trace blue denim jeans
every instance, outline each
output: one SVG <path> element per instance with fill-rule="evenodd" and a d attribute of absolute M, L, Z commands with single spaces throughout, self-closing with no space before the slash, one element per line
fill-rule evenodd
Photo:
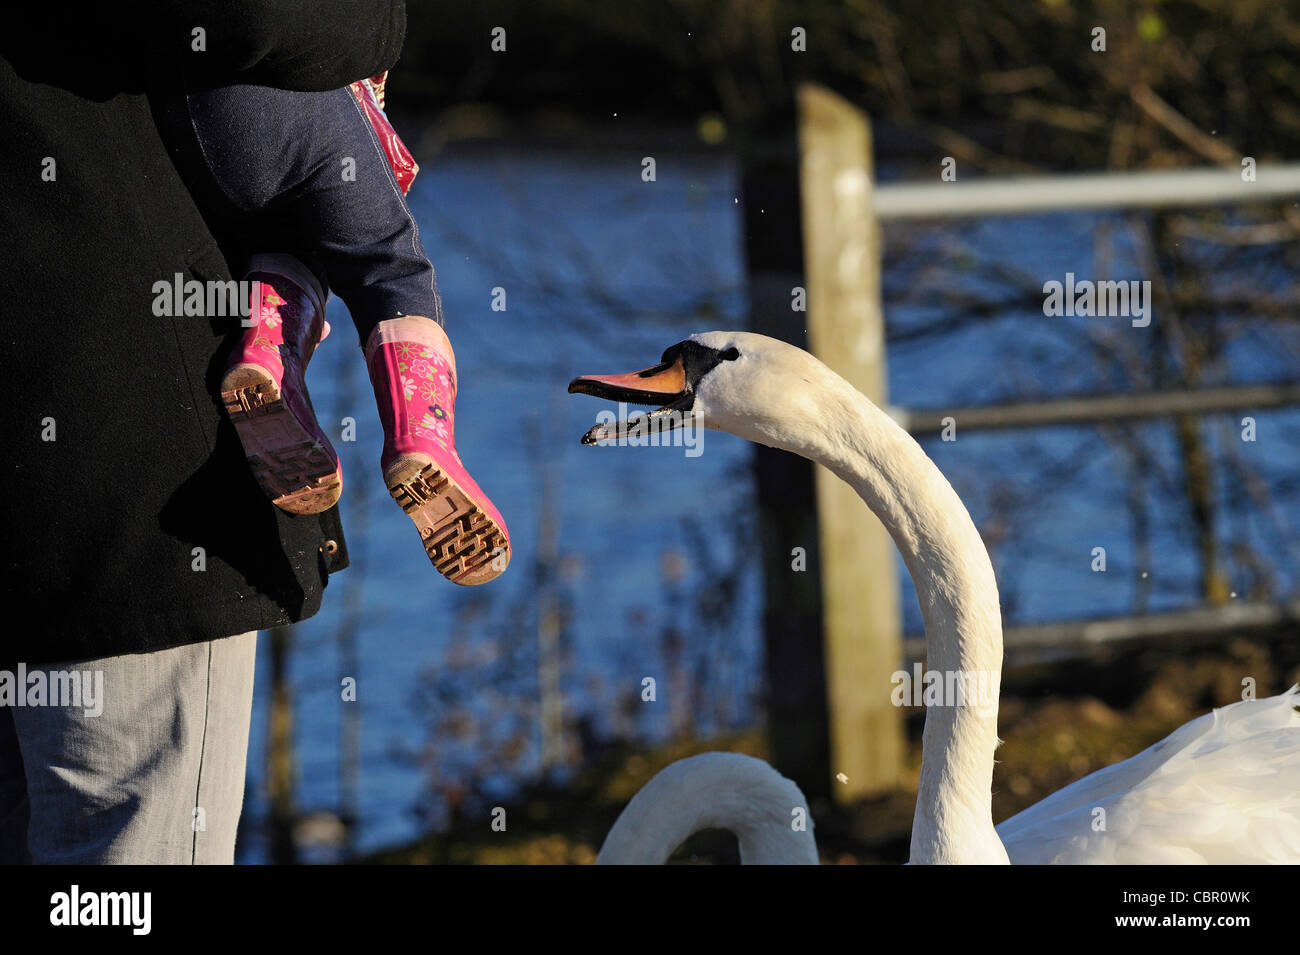
<path fill-rule="evenodd" d="M 0 864 L 231 864 L 242 805 L 252 701 L 256 632 L 161 651 L 31 667 L 31 671 L 68 673 L 98 685 L 93 706 L 88 695 L 67 706 L 67 692 L 57 702 L 47 693 L 44 705 L 0 706 Z"/>
<path fill-rule="evenodd" d="M 371 330 L 381 321 L 414 314 L 444 323 L 434 270 L 426 254 L 416 224 L 373 129 L 350 91 L 296 92 L 244 84 L 188 94 L 189 117 L 206 165 L 220 193 L 232 208 L 224 214 L 244 237 L 242 244 L 252 251 L 291 253 L 306 262 L 347 305 L 364 345 Z M 195 190 L 196 198 L 212 191 Z"/>

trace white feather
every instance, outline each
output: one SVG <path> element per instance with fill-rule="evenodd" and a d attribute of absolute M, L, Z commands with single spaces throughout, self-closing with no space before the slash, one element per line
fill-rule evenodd
<path fill-rule="evenodd" d="M 997 830 L 1014 864 L 1085 863 L 1126 864 L 1163 863 L 1275 863 L 1300 861 L 1300 686 L 1263 700 L 1237 702 L 1191 721 L 1159 742 L 1127 760 L 1086 776 L 1000 824 Z"/>

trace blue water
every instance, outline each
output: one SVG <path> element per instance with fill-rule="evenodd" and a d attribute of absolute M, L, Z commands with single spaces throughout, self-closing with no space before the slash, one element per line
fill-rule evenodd
<path fill-rule="evenodd" d="M 377 467 L 381 436 L 354 330 L 337 300 L 329 307 L 334 334 L 313 360 L 310 383 L 317 412 L 337 436 L 346 417 L 355 419 L 356 441 L 336 441 L 345 473 L 343 512 L 354 566 L 331 582 L 321 614 L 293 629 L 298 807 L 307 811 L 338 807 L 340 720 L 349 706 L 361 714 L 358 844 L 363 850 L 398 842 L 441 820 L 446 785 L 472 774 L 490 796 L 506 797 L 515 781 L 538 773 L 535 567 L 544 483 L 552 487 L 560 559 L 557 588 L 567 613 L 563 682 L 570 713 L 588 715 L 596 734 L 665 738 L 674 717 L 662 633 L 671 622 L 693 629 L 685 653 L 714 675 L 694 713 L 703 728 L 748 724 L 760 714 L 759 582 L 753 543 L 729 535 L 749 511 L 748 445 L 710 431 L 697 458 L 678 448 L 587 448 L 577 442 L 604 403 L 564 393 L 574 374 L 632 370 L 654 363 L 665 347 L 699 330 L 745 326 L 746 304 L 736 169 L 725 159 L 659 156 L 657 182 L 641 182 L 639 156 L 521 155 L 482 151 L 427 163 L 410 197 L 439 279 L 461 373 L 456 436 L 464 459 L 511 525 L 514 558 L 506 576 L 471 592 L 445 582 L 430 568 L 413 526 L 386 494 Z M 1145 571 L 1151 611 L 1196 602 L 1197 567 L 1175 490 L 1181 477 L 1172 431 L 1158 422 L 1141 428 L 1160 467 L 1145 491 L 1157 560 L 1140 567 L 1133 547 L 1125 459 L 1094 428 L 975 434 L 924 442 L 990 540 L 1009 623 L 1122 613 L 1132 608 Z M 1030 305 L 1009 307 L 937 339 L 891 344 L 888 387 L 894 404 L 932 408 L 1103 390 L 1114 384 L 1080 346 L 1080 334 L 1138 347 L 1144 331 L 1117 320 L 1046 318 Z M 959 272 L 963 289 L 996 294 L 990 266 L 1038 277 L 1092 274 L 1095 217 L 1071 214 L 887 232 L 887 317 L 892 333 L 923 326 L 941 313 L 915 295 L 931 277 Z M 263 635 L 250 752 L 243 861 L 262 861 L 268 663 Z M 1259 443 L 1232 442 L 1279 489 L 1300 464 L 1295 412 L 1259 414 Z M 1250 332 L 1221 361 L 1233 380 L 1278 380 L 1296 361 Z M 743 567 L 726 612 L 704 604 L 714 567 Z M 915 596 L 899 564 L 907 633 L 921 631 Z M 342 666 L 338 634 L 355 628 L 357 667 Z M 660 705 L 635 703 L 644 676 L 659 680 Z M 1116 278 L 1133 256 L 1120 232 L 1114 250 Z M 1278 567 L 1280 586 L 1295 591 L 1297 560 Z M 1090 572 L 1091 551 L 1107 547 L 1108 573 Z M 340 680 L 357 679 L 357 703 L 341 701 Z M 1269 524 L 1225 497 L 1227 513 Z M 693 542 L 704 529 L 714 551 L 704 555 Z M 505 290 L 505 310 L 491 308 L 497 288 Z M 665 554 L 681 568 L 666 577 Z"/>

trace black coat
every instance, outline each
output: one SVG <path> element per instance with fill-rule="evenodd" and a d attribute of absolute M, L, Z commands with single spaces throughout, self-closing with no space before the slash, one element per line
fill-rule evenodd
<path fill-rule="evenodd" d="M 153 283 L 175 276 L 228 281 L 237 254 L 218 245 L 159 133 L 159 116 L 189 83 L 255 83 L 299 90 L 332 90 L 393 65 L 406 30 L 404 0 L 146 0 L 81 6 L 35 3 L 25 23 L 0 27 L 0 349 L 3 540 L 3 626 L 0 630 L 0 667 L 155 650 L 298 621 L 317 612 L 328 573 L 347 564 L 337 510 L 315 517 L 293 517 L 274 509 L 252 478 L 233 428 L 220 409 L 218 386 L 238 319 L 155 316 Z M 327 556 L 326 540 L 339 542 L 338 555 Z"/>

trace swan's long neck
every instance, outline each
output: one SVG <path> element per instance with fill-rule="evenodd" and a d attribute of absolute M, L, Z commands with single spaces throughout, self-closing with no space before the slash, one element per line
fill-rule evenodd
<path fill-rule="evenodd" d="M 694 833 L 709 828 L 727 829 L 737 836 L 742 864 L 818 864 L 818 858 L 806 801 L 798 787 L 761 760 L 737 754 L 709 753 L 674 762 L 651 779 L 628 804 L 611 829 L 597 859 L 598 864 L 664 864 L 675 849 Z"/>
<path fill-rule="evenodd" d="M 852 486 L 889 531 L 903 557 L 917 591 L 926 629 L 927 669 L 943 676 L 948 687 L 963 677 L 978 698 L 962 706 L 928 706 L 923 736 L 923 755 L 911 845 L 912 863 L 1008 862 L 992 823 L 991 791 L 1002 652 L 1002 633 L 998 591 L 989 555 L 964 505 L 947 480 L 914 440 L 888 416 L 840 378 L 832 375 L 816 396 L 821 427 L 805 429 L 806 447 L 792 449 L 826 466 Z"/>

